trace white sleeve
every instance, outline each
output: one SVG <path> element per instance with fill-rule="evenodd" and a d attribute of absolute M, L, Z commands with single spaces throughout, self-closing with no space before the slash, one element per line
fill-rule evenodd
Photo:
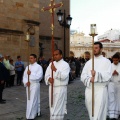
<path fill-rule="evenodd" d="M 110 61 L 107 61 L 106 64 L 106 70 L 100 71 L 96 71 L 95 78 L 95 82 L 106 82 L 110 81 L 110 80 L 112 76 L 111 68 L 111 64 Z"/>
<path fill-rule="evenodd" d="M 63 81 L 61 80 L 66 80 L 67 77 L 68 79 L 70 70 L 69 64 L 65 64 L 62 70 L 58 70 L 60 69 L 58 67 L 55 73 L 54 71 L 54 76 L 55 74 L 54 79 L 60 80 Z"/>
<path fill-rule="evenodd" d="M 26 84 L 28 81 L 28 77 L 27 73 L 28 67 L 26 67 L 26 68 L 23 75 L 23 83 L 26 88 Z"/>
<path fill-rule="evenodd" d="M 45 82 L 47 86 L 49 83 L 49 81 L 48 81 L 51 76 L 51 65 L 50 63 L 46 70 L 45 75 Z"/>
<path fill-rule="evenodd" d="M 37 72 L 31 72 L 30 76 L 30 80 L 32 81 L 36 80 L 34 81 L 39 80 L 40 81 L 43 77 L 43 70 L 41 66 L 38 66 L 37 68 Z"/>
<path fill-rule="evenodd" d="M 87 88 L 88 86 L 89 88 L 90 82 L 90 80 L 92 76 L 91 76 L 87 73 L 88 69 L 87 71 L 88 67 L 88 61 L 85 65 L 81 74 L 81 80 Z"/>

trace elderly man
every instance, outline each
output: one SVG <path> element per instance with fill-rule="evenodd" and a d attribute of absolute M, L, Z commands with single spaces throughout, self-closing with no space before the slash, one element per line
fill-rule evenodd
<path fill-rule="evenodd" d="M 0 55 L 0 104 L 5 104 L 6 102 L 4 101 L 7 101 L 3 99 L 2 96 L 5 82 L 6 78 L 6 72 L 7 70 L 3 64 L 3 58 L 1 54 Z"/>

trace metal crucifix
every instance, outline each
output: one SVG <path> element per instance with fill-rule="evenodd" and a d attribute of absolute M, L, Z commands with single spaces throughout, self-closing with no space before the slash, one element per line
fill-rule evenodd
<path fill-rule="evenodd" d="M 57 4 L 54 3 L 54 0 L 50 0 L 50 2 L 51 2 L 49 6 L 45 8 L 43 6 L 42 11 L 48 11 L 49 10 L 51 14 L 52 18 L 51 16 L 51 24 L 52 36 L 51 45 L 52 51 L 51 49 L 52 55 L 52 65 L 53 63 L 53 59 L 54 45 L 54 14 L 55 8 L 56 8 L 60 7 L 64 4 L 61 2 Z M 53 69 L 52 71 L 52 77 L 53 83 L 51 85 L 51 108 L 53 105 L 53 86 L 54 82 L 53 77 Z"/>

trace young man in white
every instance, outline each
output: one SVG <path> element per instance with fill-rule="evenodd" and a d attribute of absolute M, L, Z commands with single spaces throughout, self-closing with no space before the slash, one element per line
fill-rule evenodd
<path fill-rule="evenodd" d="M 40 80 L 42 79 L 43 75 L 43 71 L 41 66 L 37 64 L 36 59 L 37 61 L 37 56 L 35 54 L 31 54 L 29 58 L 30 63 L 29 67 L 29 71 L 28 69 L 28 65 L 26 68 L 24 72 L 23 81 L 25 88 L 26 86 L 27 100 L 27 105 L 26 116 L 27 120 L 32 120 L 38 115 L 36 114 L 40 115 Z M 28 85 L 30 88 L 30 100 L 28 100 Z M 28 83 L 28 74 L 29 76 L 29 80 L 30 80 Z"/>
<path fill-rule="evenodd" d="M 110 82 L 108 86 L 108 94 L 109 92 L 108 96 L 109 100 L 108 98 L 108 115 L 110 119 L 111 120 L 117 120 L 120 114 L 120 64 L 119 62 L 120 58 L 118 54 L 114 54 L 116 55 L 113 55 L 112 60 L 113 60 L 112 67 L 112 77 Z"/>
<path fill-rule="evenodd" d="M 89 60 L 85 65 L 82 72 L 81 76 L 81 80 L 84 84 L 86 86 L 85 95 L 85 102 L 89 115 L 90 120 L 97 120 L 106 120 L 107 114 L 107 96 L 108 94 L 107 89 L 108 81 L 110 80 L 111 76 L 111 62 L 106 58 L 101 55 L 102 50 L 103 46 L 102 43 L 98 42 L 95 42 L 94 45 L 94 70 L 92 70 L 92 59 Z M 94 82 L 94 116 L 93 118 L 92 115 L 92 82 Z"/>
<path fill-rule="evenodd" d="M 54 60 L 55 60 L 53 64 L 50 63 L 50 64 L 47 69 L 45 75 L 45 79 L 46 85 L 49 85 L 49 96 L 50 116 L 50 120 L 63 120 L 64 118 L 65 111 L 66 107 L 67 99 L 67 87 L 69 79 L 69 75 L 70 69 L 69 64 L 63 60 L 62 55 L 62 51 L 58 49 L 54 51 Z M 53 90 L 53 106 L 51 106 L 51 82 L 54 85 Z M 52 73 L 52 69 L 53 70 L 53 80 L 51 74 Z M 54 84 L 53 81 L 54 78 Z"/>

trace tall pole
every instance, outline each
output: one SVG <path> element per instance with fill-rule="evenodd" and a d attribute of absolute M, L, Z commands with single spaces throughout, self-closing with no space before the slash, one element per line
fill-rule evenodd
<path fill-rule="evenodd" d="M 91 24 L 90 30 L 91 30 L 90 34 L 88 35 L 92 36 L 92 71 L 94 71 L 94 38 L 97 34 L 96 28 L 96 24 Z M 92 116 L 94 120 L 94 100 L 95 102 L 94 93 L 94 81 L 92 81 Z M 94 77 L 92 73 L 92 76 L 94 79 L 95 75 Z"/>
<path fill-rule="evenodd" d="M 49 6 L 45 8 L 43 6 L 42 11 L 48 11 L 49 10 L 51 14 L 52 18 L 51 16 L 51 27 L 52 33 L 51 31 L 52 36 L 51 45 L 52 51 L 51 49 L 52 57 L 52 65 L 53 63 L 53 59 L 54 45 L 54 14 L 55 8 L 56 8 L 60 7 L 64 4 L 60 2 L 59 4 L 55 4 L 54 1 L 55 0 L 50 0 L 50 2 L 51 2 Z M 53 69 L 51 75 L 53 83 L 52 81 L 51 86 L 51 108 L 53 105 L 53 86 L 54 82 L 53 75 Z"/>
<path fill-rule="evenodd" d="M 65 49 L 66 45 L 66 28 L 65 30 L 66 26 L 66 20 L 65 22 L 66 14 L 64 9 L 64 23 L 63 21 L 64 25 L 63 24 L 64 28 L 64 60 L 66 56 L 66 47 Z"/>
<path fill-rule="evenodd" d="M 29 70 L 29 41 L 28 43 L 28 72 Z M 30 100 L 30 86 L 28 86 L 28 100 Z M 28 82 L 30 82 L 29 77 L 29 73 L 28 76 Z"/>
<path fill-rule="evenodd" d="M 94 82 L 92 82 L 92 117 L 94 117 Z M 94 70 L 94 34 L 92 37 L 92 70 Z M 94 77 L 93 75 L 92 77 Z"/>
<path fill-rule="evenodd" d="M 64 39 L 63 43 L 64 47 L 63 45 L 64 57 L 65 59 L 66 55 L 66 28 L 69 28 L 71 24 L 72 18 L 72 16 L 71 18 L 69 14 L 67 18 L 66 17 L 66 12 L 64 8 L 64 13 L 60 12 L 62 11 L 60 9 L 59 12 L 57 12 L 58 19 L 59 23 L 63 28 L 64 26 L 64 37 L 63 41 Z M 62 18 L 62 16 L 63 17 L 63 21 Z M 63 15 L 64 15 L 65 16 L 63 16 Z"/>
<path fill-rule="evenodd" d="M 28 31 L 27 30 L 26 39 L 25 39 L 28 43 L 28 50 L 27 48 L 28 52 L 28 72 L 29 70 L 29 47 L 30 35 Z M 30 87 L 29 85 L 27 90 L 28 96 L 28 100 L 30 100 Z M 28 82 L 30 82 L 29 79 L 29 73 L 28 76 Z"/>

